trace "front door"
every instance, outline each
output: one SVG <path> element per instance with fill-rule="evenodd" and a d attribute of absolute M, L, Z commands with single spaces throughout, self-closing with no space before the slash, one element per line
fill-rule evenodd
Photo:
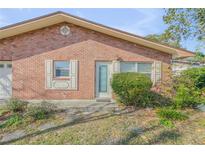
<path fill-rule="evenodd" d="M 99 98 L 110 98 L 111 96 L 110 77 L 111 77 L 110 69 L 112 68 L 110 68 L 111 64 L 110 62 L 97 62 L 96 65 L 96 97 Z"/>
<path fill-rule="evenodd" d="M 0 62 L 0 99 L 6 99 L 10 97 L 11 97 L 12 93 L 12 66 L 10 62 Z"/>

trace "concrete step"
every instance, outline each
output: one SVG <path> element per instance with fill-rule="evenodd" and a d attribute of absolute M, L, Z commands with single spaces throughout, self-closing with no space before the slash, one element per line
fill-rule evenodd
<path fill-rule="evenodd" d="M 111 102 L 111 98 L 96 98 L 96 102 Z"/>

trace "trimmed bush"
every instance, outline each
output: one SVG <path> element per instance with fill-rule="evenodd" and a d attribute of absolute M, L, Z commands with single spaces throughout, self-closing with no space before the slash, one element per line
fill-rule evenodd
<path fill-rule="evenodd" d="M 173 109 L 166 108 L 162 108 L 157 111 L 157 115 L 162 119 L 165 119 L 173 121 L 180 121 L 185 120 L 189 117 L 188 116 L 184 114 Z"/>
<path fill-rule="evenodd" d="M 6 101 L 6 102 L 8 110 L 14 112 L 14 113 L 19 112 L 24 112 L 26 110 L 27 106 L 28 103 L 26 102 L 24 102 L 20 100 L 13 98 L 10 99 Z"/>
<path fill-rule="evenodd" d="M 143 74 L 138 73 L 134 73 L 128 72 L 130 73 L 122 73 L 114 74 L 113 77 L 111 84 L 112 88 L 114 92 L 117 96 L 119 101 L 124 104 L 127 105 L 143 106 L 147 101 L 148 97 L 147 94 L 149 93 L 151 86 L 152 88 L 152 83 L 150 78 Z"/>

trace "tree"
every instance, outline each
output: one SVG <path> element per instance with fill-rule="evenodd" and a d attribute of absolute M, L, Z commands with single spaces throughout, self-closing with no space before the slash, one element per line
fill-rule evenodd
<path fill-rule="evenodd" d="M 205 56 L 201 51 L 197 49 L 196 52 L 194 59 L 197 61 L 202 62 L 204 63 L 205 61 Z"/>
<path fill-rule="evenodd" d="M 174 47 L 181 47 L 181 45 L 179 41 L 180 40 L 173 39 L 171 36 L 164 33 L 160 35 L 156 34 L 151 34 L 146 36 L 147 39 L 152 41 L 160 43 Z"/>
<path fill-rule="evenodd" d="M 190 8 L 180 9 L 177 8 L 173 9 L 165 9 L 165 14 L 163 17 L 164 23 L 168 25 L 168 28 L 164 31 L 165 35 L 170 36 L 171 36 L 171 39 L 174 39 L 180 41 L 178 42 L 182 42 L 184 40 L 191 39 L 195 39 L 202 43 L 204 46 L 205 42 L 205 9 L 203 8 L 195 9 L 197 8 Z"/>

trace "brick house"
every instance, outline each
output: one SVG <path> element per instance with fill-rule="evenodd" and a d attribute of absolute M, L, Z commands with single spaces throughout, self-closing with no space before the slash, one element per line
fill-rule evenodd
<path fill-rule="evenodd" d="M 169 80 L 171 71 L 171 63 L 172 57 L 180 56 L 179 52 L 189 54 L 189 52 L 182 49 L 173 48 L 168 46 L 149 41 L 141 37 L 102 25 L 77 17 L 61 12 L 57 12 L 51 14 L 9 26 L 0 28 L 0 99 L 4 99 L 10 97 L 29 100 L 43 100 L 41 99 L 51 100 L 86 99 L 91 100 L 101 98 L 112 98 L 112 90 L 109 82 L 113 73 L 122 72 L 138 72 L 143 73 L 149 76 L 155 84 L 161 81 L 165 81 Z"/>

